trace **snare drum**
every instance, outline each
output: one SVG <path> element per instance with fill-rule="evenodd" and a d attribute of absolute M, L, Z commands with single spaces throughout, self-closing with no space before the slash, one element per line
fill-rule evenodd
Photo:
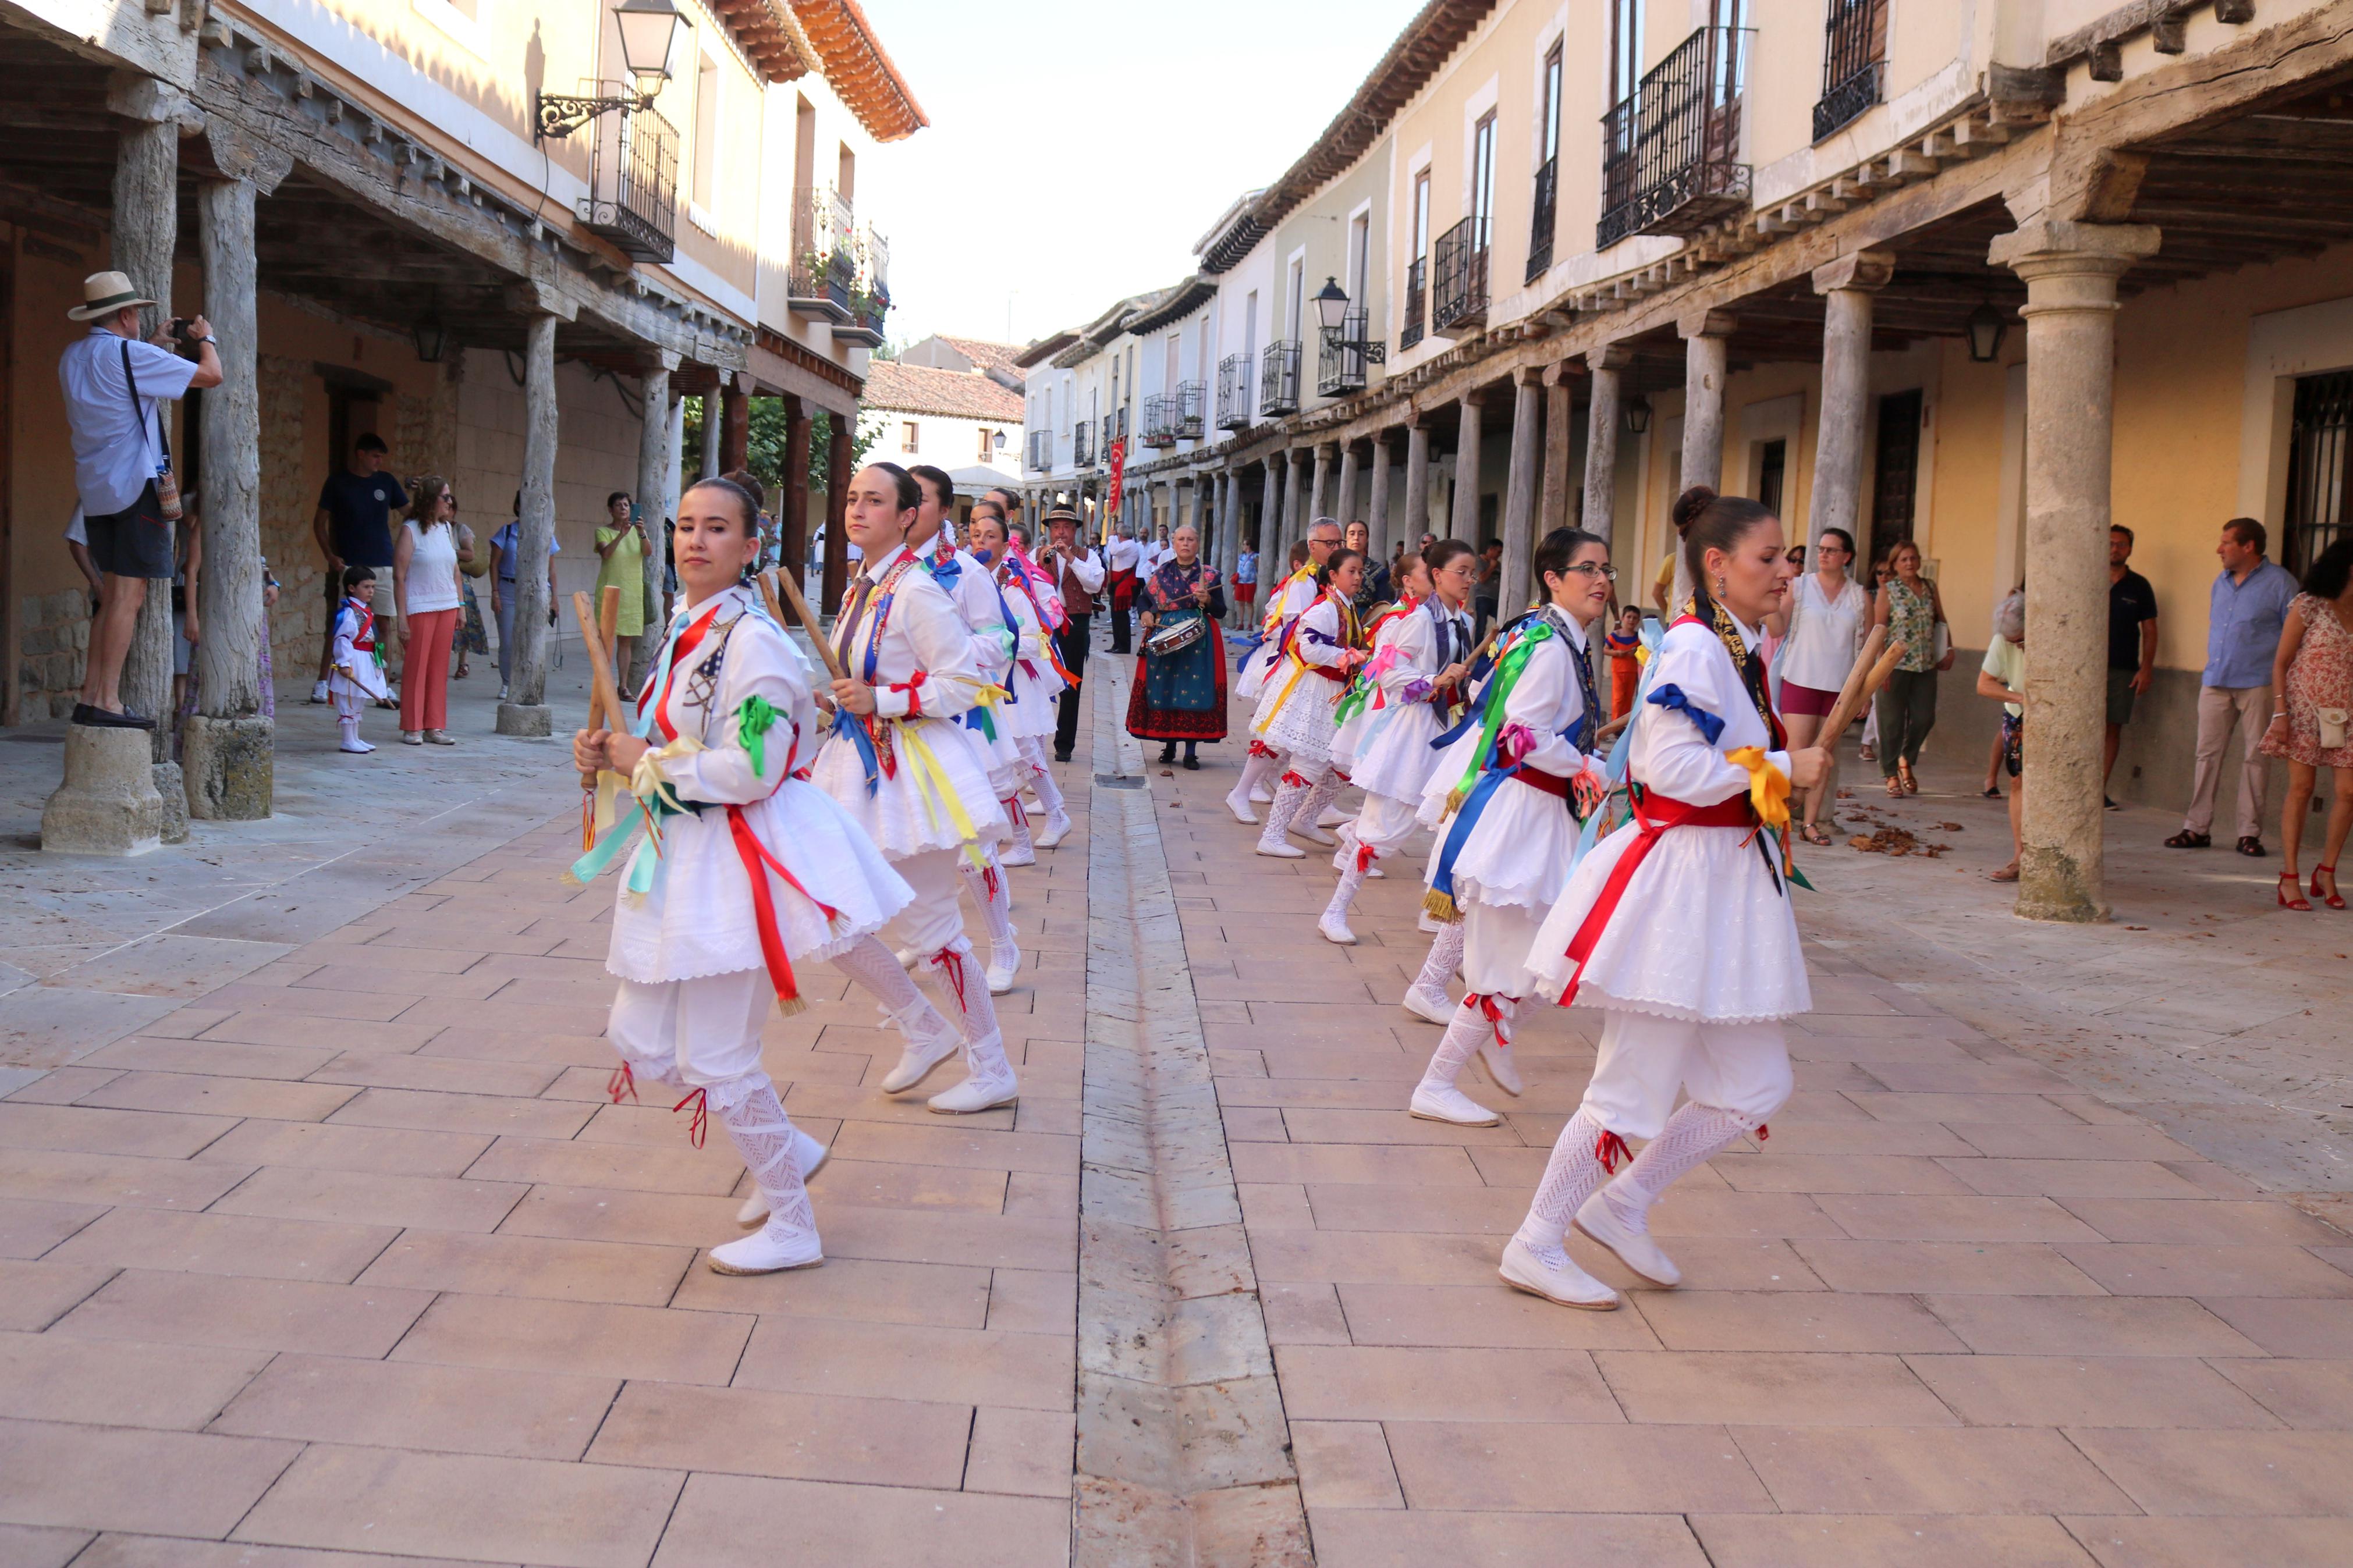
<path fill-rule="evenodd" d="M 1142 646 L 1145 657 L 1165 657 L 1179 652 L 1199 641 L 1207 635 L 1208 625 L 1204 616 L 1193 616 L 1157 629 Z"/>

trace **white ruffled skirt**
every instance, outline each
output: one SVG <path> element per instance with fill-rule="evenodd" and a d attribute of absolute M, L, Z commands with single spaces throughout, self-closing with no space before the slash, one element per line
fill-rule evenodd
<path fill-rule="evenodd" d="M 925 851 L 957 848 L 965 840 L 948 806 L 951 798 L 971 825 L 973 839 L 983 846 L 1000 842 L 1011 829 L 990 778 L 991 758 L 981 737 L 955 721 L 927 719 L 885 726 L 892 732 L 896 766 L 869 795 L 861 754 L 845 733 L 829 733 L 812 767 L 812 782 L 841 807 L 888 859 L 896 861 Z M 927 746 L 938 765 L 938 778 L 928 778 L 918 766 L 910 743 L 911 733 Z"/>

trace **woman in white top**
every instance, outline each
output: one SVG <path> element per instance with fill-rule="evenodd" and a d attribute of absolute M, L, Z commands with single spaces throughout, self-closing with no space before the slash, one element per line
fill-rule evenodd
<path fill-rule="evenodd" d="M 1510 1049 L 1516 1010 L 1535 987 L 1527 960 L 1537 928 L 1567 882 L 1582 821 L 1601 801 L 1604 772 L 1590 749 L 1608 713 L 1597 696 L 1588 629 L 1607 610 L 1614 577 L 1604 540 L 1579 529 L 1548 532 L 1535 552 L 1533 568 L 1547 602 L 1498 636 L 1493 672 L 1479 697 L 1477 720 L 1442 752 L 1424 793 L 1423 819 L 1441 831 L 1429 865 L 1426 906 L 1438 918 L 1461 921 L 1462 970 L 1468 990 L 1409 1102 L 1413 1117 L 1463 1125 L 1494 1125 L 1500 1117 L 1454 1087 L 1472 1054 L 1481 1055 L 1498 1088 L 1516 1096 L 1522 1085 Z"/>
<path fill-rule="evenodd" d="M 1675 503 L 1693 594 L 1666 632 L 1632 725 L 1628 762 L 1634 817 L 1586 856 L 1536 935 L 1527 963 L 1564 1005 L 1579 999 L 1605 1012 L 1595 1070 L 1578 1108 L 1561 1131 L 1527 1215 L 1503 1255 L 1501 1276 L 1514 1287 L 1570 1307 L 1614 1308 L 1617 1293 L 1581 1270 L 1562 1247 L 1570 1219 L 1644 1278 L 1672 1287 L 1681 1276 L 1647 1232 L 1647 1211 L 1673 1179 L 1765 1124 L 1793 1086 L 1781 1022 L 1811 1006 L 1784 860 L 1788 789 L 1820 786 L 1825 763 L 1820 749 L 1788 750 L 1767 694 L 1760 647 L 1766 617 L 1781 609 L 1790 574 L 1778 519 L 1757 502 L 1695 487 Z M 1630 1138 L 1649 1141 L 1626 1171 L 1609 1181 Z"/>
<path fill-rule="evenodd" d="M 446 729 L 446 701 L 451 651 L 462 603 L 455 530 L 456 500 L 447 481 L 436 475 L 416 480 L 409 514 L 395 544 L 396 623 L 406 652 L 400 691 L 402 742 L 408 744 L 454 745 Z"/>
<path fill-rule="evenodd" d="M 1854 554 L 1852 538 L 1843 529 L 1824 529 L 1815 547 L 1815 569 L 1793 578 L 1785 611 L 1767 617 L 1767 632 L 1783 638 L 1771 666 L 1779 686 L 1779 710 L 1791 748 L 1809 748 L 1831 711 L 1868 633 L 1872 616 L 1871 598 L 1847 573 Z M 1834 756 L 1820 787 L 1807 793 L 1801 833 L 1808 843 L 1827 847 L 1831 838 L 1818 824 L 1826 801 L 1835 798 L 1837 773 Z"/>

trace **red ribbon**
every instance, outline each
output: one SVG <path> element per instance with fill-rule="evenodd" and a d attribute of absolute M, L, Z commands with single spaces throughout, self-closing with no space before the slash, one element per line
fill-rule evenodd
<path fill-rule="evenodd" d="M 968 1013 L 965 991 L 965 976 L 961 954 L 952 948 L 944 948 L 933 957 L 933 964 L 947 976 L 956 996 L 960 1016 Z"/>
<path fill-rule="evenodd" d="M 673 1114 L 684 1109 L 691 1102 L 695 1107 L 690 1124 L 690 1140 L 691 1146 L 699 1150 L 704 1146 L 707 1134 L 708 1110 L 707 1094 L 703 1088 L 699 1087 L 692 1089 L 672 1107 Z"/>
<path fill-rule="evenodd" d="M 1598 1138 L 1595 1148 L 1596 1158 L 1604 1165 L 1606 1171 L 1614 1173 L 1621 1163 L 1630 1163 L 1633 1156 L 1623 1140 L 1616 1132 L 1604 1130 Z"/>
<path fill-rule="evenodd" d="M 927 672 L 919 668 L 913 671 L 907 681 L 890 683 L 887 688 L 890 691 L 905 693 L 908 700 L 906 717 L 911 719 L 922 717 L 920 687 L 927 678 Z"/>
<path fill-rule="evenodd" d="M 1360 842 L 1356 849 L 1356 868 L 1360 876 L 1366 872 L 1374 860 L 1377 858 L 1377 852 L 1374 847 Z"/>
<path fill-rule="evenodd" d="M 998 890 L 998 878 L 996 865 L 992 862 L 982 868 L 985 891 L 989 901 L 993 904 L 997 900 Z"/>
<path fill-rule="evenodd" d="M 1470 993 L 1464 996 L 1464 1005 L 1473 1007 L 1490 1022 L 1495 1043 L 1500 1047 L 1508 1048 L 1511 1042 L 1504 1028 L 1504 1016 L 1493 994 Z M 1502 999 L 1517 1002 L 1518 998 L 1505 997 Z"/>
<path fill-rule="evenodd" d="M 722 605 L 715 603 L 712 608 L 687 628 L 675 642 L 661 682 L 649 682 L 638 700 L 638 706 L 641 715 L 659 691 L 660 700 L 654 710 L 655 721 L 666 741 L 675 740 L 679 733 L 667 714 L 668 698 L 673 682 L 675 668 L 696 649 L 708 634 Z"/>
<path fill-rule="evenodd" d="M 1635 795 L 1632 804 L 1641 832 L 1619 858 L 1597 900 L 1567 948 L 1565 954 L 1577 964 L 1558 1002 L 1563 1007 L 1572 1005 L 1580 984 L 1584 965 L 1639 867 L 1665 832 L 1680 826 L 1753 826 L 1757 822 L 1750 798 L 1746 793 L 1712 805 L 1694 805 L 1647 791 Z"/>
<path fill-rule="evenodd" d="M 608 1076 L 607 1091 L 612 1103 L 617 1104 L 621 1102 L 625 1095 L 633 1101 L 638 1099 L 632 1067 L 626 1059 Z"/>
<path fill-rule="evenodd" d="M 1282 754 L 1260 740 L 1254 739 L 1249 744 L 1248 754 L 1254 757 L 1273 757 Z"/>
<path fill-rule="evenodd" d="M 829 922 L 838 918 L 839 910 L 814 897 L 769 851 L 751 828 L 739 805 L 726 806 L 731 834 L 751 883 L 758 937 L 777 999 L 781 1002 L 797 1001 L 797 985 L 776 920 L 767 878 L 770 871 L 818 906 Z"/>
<path fill-rule="evenodd" d="M 1286 769 L 1280 776 L 1280 783 L 1286 786 L 1303 788 L 1314 788 L 1312 782 L 1292 770 Z"/>

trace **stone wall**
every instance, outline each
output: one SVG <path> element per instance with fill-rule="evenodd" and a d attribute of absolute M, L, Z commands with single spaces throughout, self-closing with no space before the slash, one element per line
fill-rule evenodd
<path fill-rule="evenodd" d="M 278 674 L 290 678 L 314 667 L 325 620 L 322 569 L 311 531 L 316 495 L 316 475 L 304 441 L 304 410 L 312 369 L 308 360 L 264 353 L 259 360 L 260 497 L 262 554 L 283 586 L 269 623 L 273 664 Z"/>
<path fill-rule="evenodd" d="M 16 619 L 21 628 L 18 677 L 23 721 L 30 721 L 68 717 L 76 704 L 83 679 L 91 624 L 88 592 L 76 588 L 20 596 Z"/>

